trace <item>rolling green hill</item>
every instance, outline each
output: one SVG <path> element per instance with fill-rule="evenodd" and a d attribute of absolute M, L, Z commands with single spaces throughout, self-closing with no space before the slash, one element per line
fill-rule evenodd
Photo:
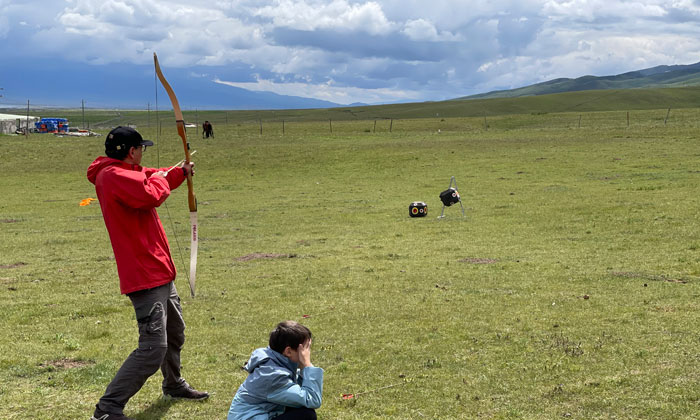
<path fill-rule="evenodd" d="M 536 114 L 566 112 L 619 111 L 677 108 L 693 108 L 700 107 L 700 86 L 680 88 L 593 90 L 514 98 L 470 99 L 360 107 L 353 107 L 307 110 L 263 111 L 239 111 L 230 113 L 235 119 L 250 120 L 256 119 L 297 121 L 308 120 L 361 120 L 384 119 L 468 117 L 519 114 Z"/>
<path fill-rule="evenodd" d="M 593 76 L 585 76 L 574 79 L 566 78 L 560 78 L 524 87 L 508 90 L 494 91 L 461 98 L 463 99 L 508 98 L 568 92 L 594 90 L 644 88 L 700 86 L 700 63 L 690 65 L 662 66 L 610 76 L 597 77 Z"/>

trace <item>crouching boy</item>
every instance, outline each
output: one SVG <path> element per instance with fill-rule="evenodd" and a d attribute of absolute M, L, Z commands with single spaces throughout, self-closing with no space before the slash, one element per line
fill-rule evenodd
<path fill-rule="evenodd" d="M 308 328 L 294 321 L 286 321 L 278 324 L 270 335 L 268 347 L 255 349 L 245 367 L 249 374 L 236 393 L 229 410 L 227 420 L 316 420 L 315 409 L 320 407 L 322 402 L 323 369 L 312 366 L 310 359 L 311 333 Z"/>

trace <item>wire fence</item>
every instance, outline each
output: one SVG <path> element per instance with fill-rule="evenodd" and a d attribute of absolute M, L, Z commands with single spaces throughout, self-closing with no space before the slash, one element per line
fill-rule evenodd
<path fill-rule="evenodd" d="M 350 114 L 343 114 L 338 118 L 319 118 L 303 111 L 258 111 L 259 117 L 254 117 L 255 111 L 187 111 L 183 113 L 187 124 L 188 135 L 201 135 L 203 122 L 208 121 L 213 125 L 215 135 L 223 131 L 229 135 L 248 136 L 258 135 L 263 136 L 306 135 L 313 134 L 348 135 L 382 133 L 434 132 L 438 133 L 530 129 L 622 129 L 675 127 L 700 128 L 700 108 L 664 109 L 619 111 L 539 113 L 521 114 L 468 116 L 396 118 L 389 117 L 369 118 L 357 118 Z M 0 114 L 10 111 L 18 113 L 15 117 L 5 121 L 0 120 L 1 127 L 18 126 L 26 129 L 26 116 L 30 117 L 29 128 L 33 127 L 33 117 L 59 117 L 68 119 L 71 127 L 89 130 L 106 130 L 120 125 L 162 131 L 174 126 L 174 115 L 172 111 L 134 110 L 97 110 L 43 109 L 30 107 L 19 114 L 17 110 L 0 110 Z"/>

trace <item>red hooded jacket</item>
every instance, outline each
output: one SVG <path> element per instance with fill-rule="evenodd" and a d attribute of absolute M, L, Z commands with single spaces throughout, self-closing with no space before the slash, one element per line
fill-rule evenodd
<path fill-rule="evenodd" d="M 88 167 L 87 179 L 94 184 L 116 260 L 120 284 L 121 293 L 125 294 L 166 284 L 175 279 L 176 270 L 171 257 L 167 238 L 156 210 L 167 198 L 172 190 L 181 185 L 185 178 L 182 170 L 174 170 L 169 172 L 166 178 L 150 175 L 162 169 L 146 168 L 103 156 L 98 158 Z"/>

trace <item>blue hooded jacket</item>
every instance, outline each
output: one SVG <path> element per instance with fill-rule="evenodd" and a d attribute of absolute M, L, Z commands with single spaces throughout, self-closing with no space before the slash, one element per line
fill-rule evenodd
<path fill-rule="evenodd" d="M 285 356 L 268 347 L 255 349 L 245 367 L 249 374 L 246 380 L 242 383 L 233 399 L 228 414 L 227 420 L 269 420 L 284 413 L 286 407 L 298 408 L 303 407 L 315 409 L 320 407 L 322 402 L 323 374 L 323 369 L 311 366 L 299 371 L 298 365 Z"/>

